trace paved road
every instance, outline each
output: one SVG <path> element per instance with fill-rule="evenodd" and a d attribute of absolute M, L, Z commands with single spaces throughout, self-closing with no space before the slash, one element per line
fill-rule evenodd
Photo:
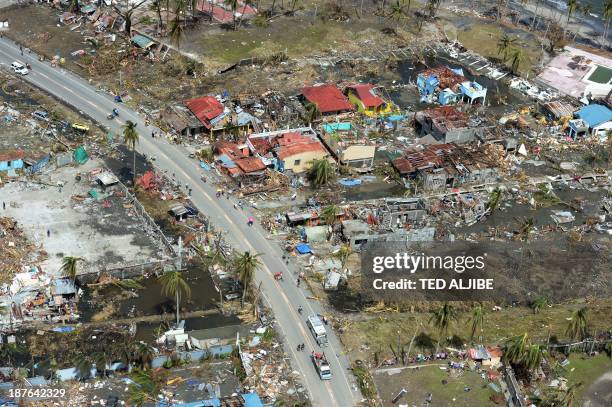
<path fill-rule="evenodd" d="M 247 225 L 247 213 L 233 209 L 232 201 L 215 198 L 214 184 L 200 182 L 201 174 L 196 162 L 187 158 L 182 149 L 157 138 L 150 138 L 152 127 L 145 127 L 144 121 L 138 114 L 122 105 L 115 104 L 111 96 L 97 91 L 84 80 L 61 68 L 54 68 L 45 62 L 39 62 L 35 54 L 20 55 L 18 45 L 3 37 L 0 41 L 0 62 L 7 70 L 14 60 L 32 64 L 32 71 L 23 78 L 74 107 L 119 135 L 124 120 L 136 122 L 141 135 L 137 150 L 149 156 L 156 156 L 159 168 L 176 174 L 177 180 L 193 188 L 192 199 L 195 205 L 214 222 L 217 227 L 226 231 L 228 240 L 238 249 L 262 254 L 263 268 L 256 273 L 256 282 L 262 283 L 264 297 L 274 311 L 276 320 L 286 341 L 286 348 L 292 359 L 292 366 L 302 374 L 304 383 L 309 392 L 314 405 L 325 407 L 333 406 L 346 407 L 355 405 L 362 397 L 354 384 L 354 379 L 349 369 L 348 360 L 343 356 L 341 347 L 335 335 L 330 333 L 330 346 L 324 350 L 330 362 L 333 378 L 329 381 L 320 381 L 309 359 L 310 351 L 318 348 L 304 322 L 306 314 L 322 313 L 319 304 L 307 299 L 304 291 L 297 287 L 292 277 L 277 282 L 273 277 L 273 272 L 282 271 L 287 278 L 293 274 L 282 261 L 280 248 L 266 239 L 266 232 L 256 225 L 250 229 Z M 105 117 L 115 107 L 119 108 L 120 116 L 111 121 Z M 307 349 L 302 352 L 295 351 L 299 343 L 305 343 Z M 297 308 L 301 305 L 305 315 L 299 315 Z"/>

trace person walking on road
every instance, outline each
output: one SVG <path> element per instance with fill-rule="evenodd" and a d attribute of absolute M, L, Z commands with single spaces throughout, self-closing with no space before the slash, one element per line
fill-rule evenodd
<path fill-rule="evenodd" d="M 303 311 L 303 307 L 301 306 L 302 305 L 298 306 L 298 313 L 301 315 Z"/>
<path fill-rule="evenodd" d="M 22 45 L 19 46 L 20 52 L 20 53 L 23 57 L 24 53 L 23 55 L 23 49 Z"/>

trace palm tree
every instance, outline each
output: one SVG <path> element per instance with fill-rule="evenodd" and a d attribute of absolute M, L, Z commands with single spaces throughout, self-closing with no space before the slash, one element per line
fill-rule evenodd
<path fill-rule="evenodd" d="M 452 321 L 458 321 L 457 313 L 453 306 L 445 302 L 440 308 L 432 312 L 432 315 L 429 320 L 429 324 L 433 322 L 433 326 L 438 329 L 438 340 L 436 348 L 436 353 L 437 353 L 443 334 L 448 337 L 448 329 Z"/>
<path fill-rule="evenodd" d="M 608 35 L 608 32 L 610 21 L 612 18 L 612 0 L 607 0 L 607 1 L 604 6 L 603 14 L 603 18 L 604 18 L 606 22 L 605 25 L 602 38 L 602 44 L 604 44 L 607 39 Z"/>
<path fill-rule="evenodd" d="M 585 17 L 589 17 L 593 10 L 592 6 L 590 4 L 586 4 L 584 5 L 579 7 L 579 10 L 581 14 Z M 579 35 L 582 24 L 579 24 L 576 32 L 574 36 L 574 41 L 578 35 Z"/>
<path fill-rule="evenodd" d="M 540 367 L 543 357 L 543 350 L 541 346 L 536 344 L 532 344 L 527 350 L 523 358 L 522 362 L 529 371 L 533 371 Z"/>
<path fill-rule="evenodd" d="M 135 187 L 135 182 L 136 174 L 135 161 L 136 157 L 135 156 L 136 152 L 135 147 L 139 140 L 139 135 L 136 130 L 137 124 L 131 121 L 132 120 L 127 120 L 123 127 L 123 133 L 124 141 L 127 146 L 132 149 L 133 155 L 133 178 L 132 180 Z"/>
<path fill-rule="evenodd" d="M 498 41 L 497 45 L 497 49 L 498 55 L 503 55 L 503 62 L 506 62 L 508 58 L 508 53 L 516 42 L 517 38 L 511 36 L 506 33 L 504 33 Z"/>
<path fill-rule="evenodd" d="M 567 11 L 566 30 L 567 30 L 571 16 L 578 9 L 579 5 L 578 1 L 576 0 L 567 0 L 566 3 L 567 7 Z"/>
<path fill-rule="evenodd" d="M 151 367 L 151 363 L 153 360 L 155 355 L 152 347 L 147 344 L 143 342 L 137 343 L 134 351 L 135 357 L 137 361 L 137 365 L 142 369 L 146 369 Z"/>
<path fill-rule="evenodd" d="M 540 310 L 545 307 L 549 305 L 549 300 L 547 296 L 543 295 L 535 299 L 531 305 L 534 314 L 538 314 Z"/>
<path fill-rule="evenodd" d="M 502 198 L 502 193 L 499 187 L 495 188 L 490 194 L 489 197 L 489 201 L 487 205 L 487 209 L 491 215 L 492 214 L 497 210 L 501 202 Z"/>
<path fill-rule="evenodd" d="M 177 270 L 167 272 L 161 275 L 158 280 L 162 287 L 162 295 L 171 296 L 175 297 L 176 305 L 176 323 L 179 324 L 179 318 L 180 300 L 182 296 L 189 298 L 191 295 L 191 290 L 189 284 L 184 280 L 181 272 Z"/>
<path fill-rule="evenodd" d="M 317 105 L 313 103 L 310 102 L 305 106 L 306 114 L 304 119 L 310 127 L 312 124 L 317 118 L 319 114 L 319 110 Z"/>
<path fill-rule="evenodd" d="M 118 14 L 124 19 L 125 23 L 125 31 L 130 38 L 131 36 L 132 18 L 133 14 L 136 9 L 144 4 L 147 0 L 142 0 L 137 3 L 130 5 L 128 0 L 126 0 L 124 8 L 119 8 L 117 5 L 113 5 Z"/>
<path fill-rule="evenodd" d="M 106 378 L 107 370 L 107 365 L 109 364 L 110 360 L 109 356 L 104 349 L 97 352 L 96 352 L 92 355 L 94 363 L 96 364 L 96 368 L 98 371 L 102 371 L 102 376 Z"/>
<path fill-rule="evenodd" d="M 236 18 L 236 14 L 238 7 L 238 0 L 224 0 L 224 4 L 228 6 L 232 11 L 233 20 L 232 24 L 233 26 L 233 30 L 237 30 Z"/>
<path fill-rule="evenodd" d="M 387 15 L 387 18 L 391 19 L 396 21 L 397 25 L 399 25 L 399 22 L 406 18 L 407 11 L 405 8 L 404 0 L 396 0 L 396 3 L 391 5 L 390 10 Z"/>
<path fill-rule="evenodd" d="M 333 181 L 335 177 L 335 172 L 330 162 L 325 158 L 321 158 L 323 159 L 313 160 L 310 168 L 308 172 L 308 176 L 314 188 L 318 188 L 322 186 L 327 185 Z"/>
<path fill-rule="evenodd" d="M 63 259 L 62 265 L 60 270 L 63 275 L 67 276 L 75 282 L 78 270 L 77 266 L 79 261 L 83 261 L 83 258 L 79 257 L 69 256 L 65 256 Z"/>
<path fill-rule="evenodd" d="M 252 255 L 249 251 L 245 251 L 242 255 L 236 255 L 233 262 L 235 268 L 243 287 L 243 293 L 241 301 L 241 305 L 243 308 L 249 287 L 252 283 L 255 271 L 263 265 L 260 259 L 260 254 L 256 254 Z"/>
<path fill-rule="evenodd" d="M 525 218 L 517 219 L 519 222 L 519 227 L 518 236 L 520 240 L 524 240 L 525 241 L 529 239 L 530 235 L 535 229 L 535 223 L 533 218 L 531 218 L 523 217 Z"/>
<path fill-rule="evenodd" d="M 469 317 L 467 321 L 471 326 L 470 336 L 470 340 L 474 340 L 473 339 L 479 327 L 480 329 L 479 341 L 483 340 L 482 339 L 482 335 L 484 327 L 485 319 L 485 312 L 483 307 L 479 304 L 478 306 L 473 307 L 471 316 Z"/>
<path fill-rule="evenodd" d="M 73 363 L 75 363 L 75 367 L 78 373 L 79 380 L 85 380 L 89 378 L 91 374 L 92 364 L 91 360 L 85 356 L 79 355 L 74 359 Z"/>
<path fill-rule="evenodd" d="M 171 40 L 176 46 L 179 53 L 180 53 L 180 45 L 182 40 L 184 36 L 184 27 L 180 24 L 180 20 L 178 14 L 176 14 L 175 18 L 171 23 L 169 35 Z"/>
<path fill-rule="evenodd" d="M 240 27 L 242 23 L 244 14 L 244 12 L 247 6 L 251 6 L 254 4 L 253 1 L 254 0 L 243 0 L 242 3 L 242 8 L 240 12 L 240 18 L 239 18 L 237 26 Z"/>
<path fill-rule="evenodd" d="M 336 253 L 334 253 L 334 257 L 335 257 L 341 261 L 341 268 L 344 269 L 346 265 L 346 263 L 348 259 L 353 252 L 350 245 L 346 244 L 340 247 Z"/>
<path fill-rule="evenodd" d="M 529 338 L 527 333 L 522 334 L 511 338 L 506 341 L 503 347 L 503 354 L 502 358 L 504 362 L 510 363 L 517 364 L 522 362 L 529 348 Z"/>
<path fill-rule="evenodd" d="M 161 32 L 163 28 L 163 23 L 161 11 L 161 0 L 153 0 L 150 5 L 150 10 L 155 12 L 156 13 L 158 18 L 158 22 L 159 32 Z"/>
<path fill-rule="evenodd" d="M 129 385 L 129 405 L 141 407 L 146 403 L 155 403 L 159 400 L 157 398 L 163 387 L 164 382 L 164 378 L 160 371 L 153 370 L 145 371 L 136 367 L 131 374 L 131 377 L 133 383 Z"/>
<path fill-rule="evenodd" d="M 568 326 L 566 330 L 566 334 L 572 339 L 578 339 L 583 340 L 587 337 L 588 333 L 588 323 L 587 319 L 588 307 L 583 307 L 573 312 L 569 321 Z"/>
<path fill-rule="evenodd" d="M 336 205 L 331 204 L 325 207 L 321 213 L 321 216 L 324 221 L 326 225 L 334 225 L 338 220 L 338 216 L 340 213 L 340 208 Z"/>

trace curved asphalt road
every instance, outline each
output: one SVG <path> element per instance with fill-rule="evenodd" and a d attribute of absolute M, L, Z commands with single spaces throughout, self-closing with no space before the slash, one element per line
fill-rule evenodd
<path fill-rule="evenodd" d="M 324 349 L 331 366 L 333 377 L 331 381 L 320 381 L 309 358 L 311 351 L 318 348 L 305 323 L 305 315 L 323 312 L 318 303 L 307 300 L 305 292 L 296 286 L 294 275 L 283 262 L 280 248 L 266 239 L 266 232 L 257 225 L 251 228 L 247 226 L 246 212 L 234 210 L 232 202 L 224 198 L 220 200 L 215 197 L 215 186 L 210 183 L 202 183 L 200 179 L 201 174 L 196 162 L 187 158 L 183 150 L 158 138 L 150 139 L 152 127 L 145 127 L 144 121 L 138 114 L 122 105 L 114 103 L 112 96 L 97 91 L 83 79 L 59 67 L 53 68 L 46 62 L 39 62 L 35 54 L 20 55 L 19 46 L 5 38 L 0 38 L 0 63 L 4 69 L 9 69 L 13 61 L 32 64 L 32 71 L 24 79 L 87 115 L 94 120 L 108 127 L 116 134 L 121 134 L 121 125 L 128 119 L 138 124 L 137 130 L 147 129 L 141 135 L 137 150 L 149 156 L 157 156 L 156 165 L 161 169 L 176 174 L 176 180 L 193 188 L 192 199 L 195 205 L 212 220 L 216 227 L 226 231 L 226 237 L 235 248 L 262 254 L 263 268 L 256 273 L 255 281 L 262 283 L 264 297 L 275 313 L 275 318 L 284 337 L 287 351 L 290 355 L 293 368 L 300 372 L 314 406 L 329 407 L 333 406 L 344 407 L 354 406 L 362 397 L 348 368 L 349 364 L 334 333 L 329 331 L 330 346 Z M 105 117 L 115 106 L 121 114 L 111 122 Z M 283 282 L 274 280 L 273 272 L 282 271 L 286 277 Z M 299 343 L 306 343 L 305 351 L 297 353 L 296 348 Z M 298 315 L 297 308 L 301 305 L 304 309 L 304 315 Z"/>

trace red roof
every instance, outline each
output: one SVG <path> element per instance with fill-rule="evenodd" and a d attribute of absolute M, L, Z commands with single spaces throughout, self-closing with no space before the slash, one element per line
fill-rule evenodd
<path fill-rule="evenodd" d="M 253 146 L 256 152 L 261 155 L 265 155 L 271 151 L 272 147 L 271 143 L 268 139 L 264 138 L 249 138 L 249 140 Z"/>
<path fill-rule="evenodd" d="M 335 113 L 353 110 L 353 106 L 349 102 L 346 96 L 333 84 L 322 85 L 303 88 L 301 94 L 310 102 L 316 105 L 320 113 Z"/>
<path fill-rule="evenodd" d="M 211 120 L 221 115 L 224 111 L 224 107 L 214 96 L 206 96 L 198 98 L 192 99 L 183 102 L 189 109 L 207 128 L 211 128 Z"/>
<path fill-rule="evenodd" d="M 237 166 L 245 173 L 257 172 L 265 169 L 266 167 L 262 160 L 257 157 L 245 157 L 234 161 Z"/>
<path fill-rule="evenodd" d="M 25 155 L 24 151 L 20 150 L 10 150 L 8 151 L 0 152 L 0 161 L 11 161 L 23 159 Z"/>
<path fill-rule="evenodd" d="M 324 146 L 320 143 L 316 141 L 313 141 L 309 143 L 303 143 L 284 146 L 280 147 L 277 153 L 278 158 L 282 160 L 295 155 L 307 152 L 317 152 L 328 153 Z"/>
<path fill-rule="evenodd" d="M 375 86 L 371 84 L 357 84 L 348 86 L 348 88 L 355 91 L 359 100 L 363 103 L 366 108 L 377 107 L 385 104 L 385 101 L 373 92 Z"/>

